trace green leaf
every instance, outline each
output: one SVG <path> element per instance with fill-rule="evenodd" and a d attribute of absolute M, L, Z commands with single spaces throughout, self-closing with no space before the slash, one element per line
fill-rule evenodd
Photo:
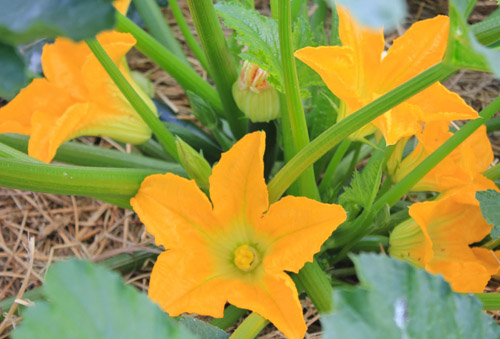
<path fill-rule="evenodd" d="M 352 257 L 361 285 L 353 288 L 339 288 L 333 292 L 334 308 L 333 312 L 322 317 L 325 339 L 346 338 L 383 338 L 387 339 L 416 338 L 500 338 L 500 328 L 489 316 L 483 313 L 481 302 L 473 296 L 452 292 L 448 284 L 440 277 L 416 268 L 407 263 L 383 255 L 363 254 Z"/>
<path fill-rule="evenodd" d="M 125 284 L 118 274 L 96 264 L 75 260 L 57 263 L 50 268 L 43 288 L 48 302 L 39 302 L 25 312 L 23 322 L 13 335 L 13 339 L 36 338 L 40 339 L 65 338 L 83 339 L 90 338 L 139 338 L 143 339 L 164 338 L 196 338 L 193 334 L 177 324 L 171 319 L 143 294 L 131 286 Z"/>
<path fill-rule="evenodd" d="M 241 58 L 250 62 L 255 63 L 270 74 L 268 81 L 278 90 L 282 91 L 281 80 L 281 66 L 279 60 L 279 48 L 278 27 L 275 20 L 260 15 L 257 11 L 248 9 L 239 4 L 233 3 L 222 2 L 215 5 L 216 10 L 226 26 L 235 30 L 237 34 L 236 38 L 242 45 L 249 46 L 240 53 Z"/>
<path fill-rule="evenodd" d="M 356 171 L 350 187 L 345 188 L 345 192 L 340 196 L 339 201 L 340 204 L 345 205 L 354 204 L 359 205 L 366 209 L 370 209 L 374 201 L 380 185 L 382 176 L 382 160 L 378 159 L 373 161 L 369 161 L 361 173 Z"/>
<path fill-rule="evenodd" d="M 79 1 L 57 0 L 38 0 L 34 1 L 28 0 L 0 0 L 0 40 L 12 44 L 19 44 L 43 37 L 65 36 L 74 40 L 81 40 L 92 37 L 102 30 L 112 29 L 114 24 L 114 15 L 115 11 L 110 0 L 93 0 Z"/>
<path fill-rule="evenodd" d="M 476 198 L 479 202 L 481 211 L 483 216 L 488 223 L 493 225 L 491 232 L 491 236 L 494 240 L 500 237 L 500 194 L 494 190 L 487 190 L 485 191 L 480 191 L 476 193 Z"/>
<path fill-rule="evenodd" d="M 474 31 L 467 22 L 468 16 L 476 0 L 450 0 L 449 5 L 450 27 L 450 36 L 447 51 L 445 57 L 445 61 L 457 67 L 481 71 L 490 71 L 494 73 L 497 78 L 500 78 L 500 50 L 486 47 L 479 42 L 474 34 Z"/>
<path fill-rule="evenodd" d="M 217 327 L 195 318 L 191 317 L 178 317 L 177 322 L 181 324 L 185 327 L 191 332 L 195 334 L 200 338 L 221 339 L 225 339 L 230 336 L 223 330 Z"/>
<path fill-rule="evenodd" d="M 23 60 L 14 47 L 0 43 L 0 97 L 5 99 L 10 100 L 18 93 L 20 89 L 24 87 L 28 84 L 28 80 L 25 65 Z"/>
<path fill-rule="evenodd" d="M 337 2 L 347 7 L 355 18 L 362 24 L 375 28 L 383 27 L 388 30 L 395 28 L 404 21 L 406 15 L 407 9 L 406 1 L 402 0 L 394 0 L 390 1 L 386 0 L 337 0 Z M 333 5 L 334 0 L 328 0 L 329 3 Z"/>

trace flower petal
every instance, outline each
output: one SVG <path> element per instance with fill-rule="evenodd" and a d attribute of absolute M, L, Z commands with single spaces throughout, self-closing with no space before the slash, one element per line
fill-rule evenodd
<path fill-rule="evenodd" d="M 487 269 L 490 275 L 498 274 L 500 271 L 500 251 L 494 251 L 489 249 L 478 247 L 473 247 L 471 249 L 479 262 Z"/>
<path fill-rule="evenodd" d="M 211 255 L 202 248 L 197 247 L 189 249 L 179 249 L 169 250 L 160 254 L 153 268 L 149 289 L 149 297 L 171 316 L 176 316 L 185 312 L 195 313 L 212 316 L 218 318 L 222 317 L 227 298 L 228 290 L 227 282 L 214 276 L 214 268 Z"/>
<path fill-rule="evenodd" d="M 354 67 L 353 54 L 351 48 L 336 46 L 323 46 L 319 47 L 306 47 L 295 52 L 295 56 L 310 67 L 319 74 L 330 90 L 338 97 L 345 101 L 349 108 L 354 111 L 362 106 L 361 101 L 356 83 L 356 74 L 352 71 Z"/>
<path fill-rule="evenodd" d="M 448 90 L 446 87 L 439 83 L 435 83 L 428 88 L 414 96 L 407 101 L 410 103 L 418 106 L 422 109 L 422 114 L 419 118 L 419 122 L 444 121 L 470 119 L 474 119 L 478 117 L 478 113 L 471 107 L 467 105 L 463 99 L 459 95 Z"/>
<path fill-rule="evenodd" d="M 343 46 L 351 49 L 353 58 L 354 68 L 350 69 L 355 78 L 355 85 L 361 98 L 365 97 L 369 99 L 365 104 L 372 100 L 372 94 L 379 81 L 378 76 L 378 72 L 381 62 L 382 53 L 385 47 L 383 32 L 381 29 L 376 30 L 360 25 L 349 13 L 345 7 L 337 5 L 337 9 L 339 17 L 339 35 Z"/>
<path fill-rule="evenodd" d="M 128 8 L 130 4 L 131 0 L 115 0 L 113 4 L 118 11 L 123 15 L 126 15 Z"/>
<path fill-rule="evenodd" d="M 379 88 L 379 93 L 384 93 L 401 84 L 442 60 L 447 44 L 449 20 L 447 16 L 438 16 L 434 18 L 420 21 L 415 23 L 407 30 L 405 34 L 395 40 L 393 44 L 389 49 L 384 59 L 378 73 L 380 87 Z"/>
<path fill-rule="evenodd" d="M 375 119 L 373 123 L 382 133 L 386 141 L 386 145 L 392 145 L 404 137 L 409 137 L 414 135 L 421 131 L 421 124 L 417 121 L 420 114 L 420 109 L 415 105 L 404 102 Z"/>
<path fill-rule="evenodd" d="M 222 155 L 219 163 L 214 166 L 210 180 L 210 196 L 214 206 L 214 212 L 222 225 L 237 220 L 243 223 L 248 222 L 255 225 L 261 217 L 268 207 L 268 193 L 263 174 L 264 167 L 263 160 L 265 145 L 265 134 L 261 132 L 254 132 L 245 136 L 239 141 L 228 151 Z"/>
<path fill-rule="evenodd" d="M 303 338 L 307 329 L 304 320 L 302 310 L 295 285 L 289 276 L 282 272 L 281 273 L 271 274 L 265 273 L 259 283 L 255 284 L 244 282 L 240 280 L 231 281 L 228 285 L 228 302 L 240 308 L 248 309 L 257 313 L 272 322 L 288 339 Z"/>
<path fill-rule="evenodd" d="M 62 116 L 68 107 L 74 103 L 73 99 L 64 92 L 51 84 L 45 79 L 35 79 L 25 88 L 11 101 L 5 106 L 0 109 L 0 133 L 11 133 L 30 134 L 32 123 L 32 117 L 35 111 L 39 111 L 50 112 L 50 116 Z"/>
<path fill-rule="evenodd" d="M 443 275 L 444 279 L 450 283 L 451 287 L 455 292 L 464 293 L 482 293 L 487 284 L 490 279 L 491 275 L 483 265 L 476 261 L 468 261 L 464 262 L 452 261 L 439 261 L 428 264 L 426 268 L 431 273 Z"/>
<path fill-rule="evenodd" d="M 338 226 L 346 220 L 346 213 L 340 205 L 322 203 L 303 197 L 287 196 L 272 205 L 258 226 L 259 231 L 268 235 L 273 243 L 271 251 L 264 259 L 264 263 L 267 268 L 280 271 L 285 270 L 297 273 L 306 262 L 312 262 L 314 254 L 320 251 L 321 246 Z"/>
<path fill-rule="evenodd" d="M 200 191 L 195 182 L 172 174 L 168 173 L 164 175 L 155 175 L 149 176 L 143 181 L 139 190 L 135 197 L 131 199 L 130 203 L 142 222 L 146 225 L 147 231 L 154 235 L 157 244 L 162 245 L 167 249 L 184 247 L 188 248 L 197 247 L 199 241 L 203 241 L 203 236 L 207 236 L 217 225 L 213 217 L 211 204 L 205 194 Z"/>

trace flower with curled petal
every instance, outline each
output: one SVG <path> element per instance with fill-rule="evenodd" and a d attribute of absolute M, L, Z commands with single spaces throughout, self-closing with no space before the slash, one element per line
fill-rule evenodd
<path fill-rule="evenodd" d="M 150 129 L 123 95 L 88 47 L 84 42 L 74 42 L 65 38 L 57 38 L 54 43 L 45 45 L 41 57 L 44 78 L 35 79 L 10 102 L 0 109 L 0 133 L 16 133 L 30 135 L 28 150 L 29 155 L 44 162 L 51 162 L 58 148 L 64 142 L 82 135 L 97 136 L 107 136 L 123 142 L 138 144 L 146 142 L 151 136 Z M 97 36 L 98 40 L 125 77 L 152 110 L 156 111 L 154 104 L 131 78 L 124 55 L 134 46 L 136 41 L 130 34 L 109 31 L 101 33 Z M 115 4 L 120 10 L 125 11 L 130 1 L 119 0 Z"/>
<path fill-rule="evenodd" d="M 131 204 L 149 232 L 155 236 L 156 242 L 167 250 L 160 255 L 153 269 L 148 295 L 172 316 L 186 312 L 190 312 L 222 318 L 226 301 L 240 308 L 251 310 L 268 319 L 289 338 L 303 338 L 306 329 L 296 288 L 292 280 L 284 271 L 298 272 L 306 262 L 311 261 L 323 243 L 347 217 L 341 206 L 321 203 L 307 198 L 288 196 L 269 206 L 267 189 L 263 175 L 263 158 L 265 143 L 265 133 L 255 132 L 245 136 L 227 152 L 223 154 L 219 163 L 214 167 L 210 180 L 210 200 L 200 190 L 194 182 L 172 174 L 154 175 L 146 178 L 136 196 L 131 199 Z"/>
<path fill-rule="evenodd" d="M 442 60 L 445 51 L 448 34 L 449 19 L 445 16 L 439 16 L 413 24 L 404 35 L 395 40 L 384 56 L 385 43 L 382 30 L 376 31 L 359 25 L 343 6 L 337 6 L 339 17 L 339 35 L 343 46 L 306 47 L 297 51 L 295 56 L 318 72 L 330 90 L 344 102 L 339 113 L 339 120 L 352 113 L 430 67 Z M 436 83 L 377 118 L 369 125 L 355 133 L 352 138 L 361 138 L 374 132 L 377 127 L 384 136 L 387 144 L 394 144 L 401 138 L 414 135 L 421 130 L 422 123 L 430 121 L 445 121 L 476 118 L 478 113 L 470 107 L 456 94 L 449 91 L 441 83 Z"/>

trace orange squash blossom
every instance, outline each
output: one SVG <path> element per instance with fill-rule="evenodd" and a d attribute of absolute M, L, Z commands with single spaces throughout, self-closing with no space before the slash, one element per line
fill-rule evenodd
<path fill-rule="evenodd" d="M 131 199 L 131 204 L 149 232 L 155 236 L 156 242 L 167 250 L 160 255 L 153 269 L 148 295 L 173 317 L 187 311 L 222 318 L 226 301 L 240 308 L 252 310 L 270 321 L 289 338 L 303 338 L 306 329 L 296 288 L 292 280 L 284 271 L 298 272 L 306 262 L 311 261 L 323 243 L 347 217 L 341 206 L 322 203 L 302 197 L 287 196 L 269 207 L 267 188 L 263 176 L 263 161 L 265 133 L 255 132 L 244 137 L 222 156 L 220 162 L 214 166 L 210 181 L 210 200 L 200 190 L 194 182 L 172 174 L 154 175 L 146 178 L 136 196 Z"/>
<path fill-rule="evenodd" d="M 318 72 L 330 90 L 344 102 L 340 110 L 338 120 L 340 120 L 413 77 L 442 60 L 446 48 L 449 20 L 447 16 L 439 16 L 413 24 L 404 35 L 395 40 L 384 56 L 385 43 L 382 30 L 376 31 L 359 25 L 343 6 L 337 6 L 339 18 L 339 35 L 343 46 L 306 47 L 297 51 L 295 56 Z M 449 91 L 440 83 L 436 83 L 377 118 L 369 125 L 355 133 L 351 138 L 358 139 L 374 132 L 376 128 L 382 133 L 388 145 L 394 144 L 403 137 L 412 136 L 421 130 L 421 126 L 423 122 L 477 118 L 477 113 L 456 94 Z"/>
<path fill-rule="evenodd" d="M 145 142 L 151 137 L 151 130 L 129 103 L 84 42 L 77 43 L 65 38 L 57 38 L 54 43 L 45 45 L 42 54 L 42 65 L 45 77 L 34 80 L 10 102 L 0 109 L 0 133 L 16 133 L 30 135 L 28 150 L 29 155 L 44 162 L 50 162 L 61 144 L 81 135 L 108 136 L 120 141 L 137 144 Z M 108 54 L 137 92 L 148 104 L 152 110 L 156 111 L 153 103 L 139 87 L 131 79 L 124 55 L 134 46 L 136 41 L 130 34 L 110 31 L 101 33 L 96 37 Z M 130 1 L 119 0 L 115 4 L 122 11 L 126 10 Z"/>

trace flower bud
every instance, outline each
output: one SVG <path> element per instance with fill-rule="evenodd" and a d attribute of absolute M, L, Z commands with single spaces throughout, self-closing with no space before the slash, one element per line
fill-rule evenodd
<path fill-rule="evenodd" d="M 408 219 L 394 228 L 390 235 L 389 246 L 389 252 L 390 256 L 406 261 L 418 267 L 424 267 L 426 263 L 426 247 L 427 243 L 426 238 L 419 225 L 412 219 Z"/>
<path fill-rule="evenodd" d="M 134 71 L 130 71 L 130 75 L 133 80 L 139 87 L 141 89 L 145 92 L 144 93 L 148 95 L 148 97 L 153 98 L 155 95 L 155 88 L 153 84 L 150 79 L 140 72 Z"/>
<path fill-rule="evenodd" d="M 279 93 L 265 79 L 270 75 L 255 64 L 245 61 L 238 79 L 233 85 L 232 90 L 234 99 L 239 109 L 253 122 L 266 122 L 280 117 L 280 112 Z"/>
<path fill-rule="evenodd" d="M 207 192 L 209 188 L 209 178 L 211 174 L 211 167 L 207 160 L 193 148 L 188 144 L 181 139 L 177 138 L 176 142 L 179 158 L 182 165 L 184 167 L 190 178 L 195 180 L 197 184 L 203 191 Z"/>

